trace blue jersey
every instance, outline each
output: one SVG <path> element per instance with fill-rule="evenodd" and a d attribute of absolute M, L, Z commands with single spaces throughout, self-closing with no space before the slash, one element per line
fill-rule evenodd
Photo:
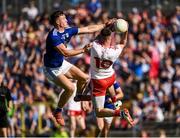
<path fill-rule="evenodd" d="M 57 29 L 53 28 L 49 33 L 46 40 L 46 54 L 44 56 L 44 65 L 47 67 L 53 68 L 60 67 L 62 65 L 64 58 L 64 56 L 55 49 L 55 47 L 61 44 L 65 44 L 69 42 L 72 36 L 76 35 L 78 32 L 78 28 L 76 27 L 71 27 L 73 28 L 68 28 L 63 32 L 59 32 Z"/>
<path fill-rule="evenodd" d="M 108 101 L 107 101 L 110 97 L 111 96 L 107 95 L 105 97 L 104 109 L 105 108 L 113 109 L 114 111 L 115 107 L 113 103 L 108 103 Z"/>

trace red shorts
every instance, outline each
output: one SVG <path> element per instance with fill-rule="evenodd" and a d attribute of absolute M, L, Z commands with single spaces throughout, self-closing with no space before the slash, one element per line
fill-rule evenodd
<path fill-rule="evenodd" d="M 69 110 L 68 113 L 69 116 L 76 116 L 83 115 L 83 111 L 81 111 Z"/>
<path fill-rule="evenodd" d="M 92 94 L 94 96 L 105 96 L 106 94 L 106 92 L 107 88 L 113 85 L 115 81 L 115 74 L 111 75 L 113 76 L 107 78 L 101 79 L 91 79 L 92 89 L 93 87 Z"/>

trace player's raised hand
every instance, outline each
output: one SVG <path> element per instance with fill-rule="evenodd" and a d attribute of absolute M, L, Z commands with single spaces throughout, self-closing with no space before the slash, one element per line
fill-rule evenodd
<path fill-rule="evenodd" d="M 90 42 L 89 44 L 85 45 L 83 49 L 84 49 L 84 52 L 87 52 L 91 49 L 92 45 Z"/>
<path fill-rule="evenodd" d="M 109 19 L 105 24 L 106 24 L 106 27 L 110 26 L 115 23 L 115 21 L 118 19 L 114 18 L 113 19 Z"/>
<path fill-rule="evenodd" d="M 110 28 L 110 29 L 113 33 L 115 31 L 114 24 L 115 23 L 117 19 L 116 18 L 112 18 L 114 19 L 110 19 L 107 23 L 106 21 L 106 26 L 104 27 Z"/>

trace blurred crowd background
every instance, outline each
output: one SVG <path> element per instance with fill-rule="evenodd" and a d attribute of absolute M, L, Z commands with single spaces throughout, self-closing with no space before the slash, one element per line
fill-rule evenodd
<path fill-rule="evenodd" d="M 155 5 L 144 9 L 136 7 L 131 8 L 128 12 L 124 12 L 123 8 L 120 4 L 118 8 L 123 9 L 116 12 L 103 7 L 108 7 L 107 1 L 99 0 L 68 0 L 70 6 L 65 9 L 68 21 L 71 26 L 81 26 L 104 23 L 110 18 L 123 18 L 127 20 L 129 24 L 129 28 L 128 43 L 121 56 L 114 66 L 116 73 L 117 80 L 120 84 L 125 96 L 123 100 L 123 105 L 129 109 L 137 124 L 134 128 L 129 128 L 127 122 L 118 118 L 114 120 L 111 130 L 111 136 L 140 136 L 144 137 L 155 136 L 180 136 L 180 44 L 180 6 L 177 2 L 172 9 L 163 9 L 163 3 L 155 3 Z M 61 136 L 68 137 L 69 133 L 68 123 L 64 128 L 57 125 L 52 117 L 51 112 L 55 107 L 60 89 L 46 80 L 42 70 L 43 64 L 42 60 L 45 49 L 46 36 L 51 27 L 48 19 L 50 12 L 48 12 L 41 7 L 39 8 L 39 3 L 32 1 L 28 1 L 28 5 L 20 8 L 18 14 L 13 14 L 12 11 L 7 11 L 1 14 L 0 19 L 0 71 L 4 76 L 4 82 L 9 88 L 13 97 L 14 109 L 9 116 L 10 123 L 12 130 L 12 135 L 21 136 Z M 75 48 L 82 47 L 93 40 L 96 34 L 87 34 L 74 37 L 68 45 L 68 48 Z M 85 54 L 68 59 L 74 64 L 84 71 L 88 73 L 90 60 L 89 54 Z M 93 136 L 93 130 L 96 128 L 94 115 L 93 111 L 86 114 L 87 136 Z M 63 7 L 62 2 L 55 1 L 52 5 L 54 10 Z M 148 2 L 153 2 L 150 0 L 137 0 L 145 5 Z M 116 37 L 117 43 L 120 38 L 118 34 Z M 68 120 L 68 116 L 66 113 L 64 117 Z M 171 1 L 165 0 L 171 5 Z"/>

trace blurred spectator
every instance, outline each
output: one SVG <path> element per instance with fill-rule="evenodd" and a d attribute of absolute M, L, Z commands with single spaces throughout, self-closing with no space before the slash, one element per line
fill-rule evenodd
<path fill-rule="evenodd" d="M 35 19 L 35 18 L 38 14 L 39 10 L 38 12 L 37 6 L 36 8 L 35 5 L 33 1 L 31 3 L 30 1 L 30 6 L 28 7 L 24 7 L 22 10 L 22 12 L 26 13 L 28 15 L 28 19 L 32 20 Z"/>
<path fill-rule="evenodd" d="M 37 126 L 37 122 L 38 116 L 36 115 L 34 110 L 32 109 L 31 108 L 28 112 L 27 116 L 26 114 L 25 122 L 27 133 L 30 137 L 31 136 L 35 133 L 35 129 Z"/>
<path fill-rule="evenodd" d="M 141 138 L 149 138 L 149 135 L 147 131 L 146 130 L 142 130 L 141 133 Z"/>
<path fill-rule="evenodd" d="M 158 122 L 162 122 L 164 120 L 164 116 L 161 108 L 159 108 L 157 103 L 154 103 L 152 107 L 147 113 L 147 120 L 155 121 Z"/>
<path fill-rule="evenodd" d="M 90 14 L 94 19 L 96 22 L 97 20 L 100 15 L 102 11 L 102 5 L 100 1 L 101 0 L 89 0 L 91 1 L 87 4 L 87 8 Z"/>

